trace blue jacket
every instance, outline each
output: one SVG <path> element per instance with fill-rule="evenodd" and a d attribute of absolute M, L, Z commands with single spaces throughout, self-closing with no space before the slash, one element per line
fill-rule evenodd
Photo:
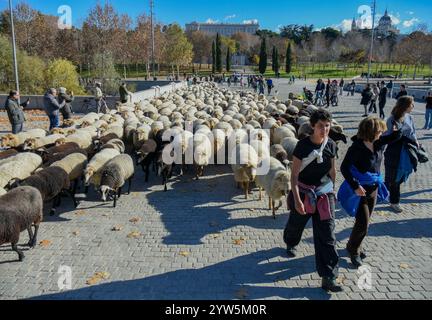
<path fill-rule="evenodd" d="M 384 183 L 383 179 L 381 175 L 377 173 L 370 173 L 368 172 L 364 174 L 360 173 L 353 165 L 351 168 L 351 172 L 354 178 L 358 181 L 360 185 L 365 186 L 369 185 L 378 184 L 378 201 L 388 201 L 389 197 L 389 192 Z M 355 217 L 357 213 L 360 203 L 361 197 L 356 194 L 347 181 L 344 181 L 339 190 L 338 195 L 338 200 L 343 208 L 350 216 Z"/>
<path fill-rule="evenodd" d="M 414 169 L 411 158 L 405 145 L 402 148 L 400 156 L 399 166 L 397 172 L 396 182 L 400 182 L 404 183 L 408 180 L 409 176 L 413 173 Z"/>

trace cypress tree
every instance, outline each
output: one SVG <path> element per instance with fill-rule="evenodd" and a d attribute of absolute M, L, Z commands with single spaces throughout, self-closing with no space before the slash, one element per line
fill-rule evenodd
<path fill-rule="evenodd" d="M 230 72 L 231 66 L 231 54 L 229 46 L 227 49 L 226 64 L 226 71 L 229 72 Z"/>
<path fill-rule="evenodd" d="M 272 71 L 275 71 L 275 67 L 276 53 L 276 48 L 277 47 L 273 46 L 272 53 Z"/>
<path fill-rule="evenodd" d="M 278 72 L 279 74 L 280 67 L 279 58 L 279 54 L 277 48 L 274 48 L 274 63 L 273 61 L 275 75 L 277 76 Z"/>
<path fill-rule="evenodd" d="M 222 72 L 222 46 L 220 37 L 219 33 L 217 33 L 216 40 L 216 71 L 218 72 Z"/>
<path fill-rule="evenodd" d="M 266 72 L 267 66 L 267 52 L 266 39 L 267 38 L 263 37 L 261 45 L 260 53 L 259 70 L 260 73 L 263 74 Z"/>
<path fill-rule="evenodd" d="M 212 43 L 212 73 L 214 74 L 216 70 L 216 45 L 214 40 Z"/>
<path fill-rule="evenodd" d="M 288 43 L 288 44 L 286 56 L 286 63 L 285 70 L 287 74 L 291 73 L 292 69 L 292 64 L 293 62 L 291 42 Z"/>

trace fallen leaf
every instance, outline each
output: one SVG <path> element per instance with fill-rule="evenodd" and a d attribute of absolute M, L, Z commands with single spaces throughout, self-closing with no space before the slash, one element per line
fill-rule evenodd
<path fill-rule="evenodd" d="M 142 234 L 138 231 L 134 231 L 136 232 L 132 232 L 127 235 L 128 238 L 135 238 L 135 239 L 140 237 L 141 235 Z"/>
<path fill-rule="evenodd" d="M 347 279 L 344 275 L 340 275 L 336 280 L 337 283 L 340 284 L 344 284 Z"/>
<path fill-rule="evenodd" d="M 100 277 L 100 278 L 105 280 L 109 278 L 110 276 L 111 275 L 107 272 L 97 272 L 96 271 L 95 276 Z"/>
<path fill-rule="evenodd" d="M 83 210 L 78 210 L 80 211 L 75 212 L 75 215 L 84 215 L 87 213 Z"/>
<path fill-rule="evenodd" d="M 209 235 L 214 239 L 221 237 L 220 236 L 220 234 L 216 233 L 212 234 Z"/>
<path fill-rule="evenodd" d="M 75 236 L 79 235 L 79 231 L 74 231 L 71 233 Z"/>
<path fill-rule="evenodd" d="M 86 284 L 89 285 L 93 285 L 99 283 L 100 281 L 108 279 L 110 276 L 111 275 L 107 272 L 96 272 L 93 276 L 86 281 Z"/>
<path fill-rule="evenodd" d="M 179 255 L 186 257 L 190 255 L 190 252 L 186 251 L 182 251 L 178 253 L 180 254 Z"/>
<path fill-rule="evenodd" d="M 44 247 L 46 247 L 50 245 L 51 243 L 51 241 L 49 240 L 41 240 L 39 244 Z"/>
<path fill-rule="evenodd" d="M 234 239 L 233 242 L 233 244 L 238 245 L 242 245 L 244 241 L 245 240 L 239 239 Z"/>
<path fill-rule="evenodd" d="M 419 205 L 416 203 L 412 203 L 411 206 L 417 207 Z"/>
<path fill-rule="evenodd" d="M 376 211 L 376 214 L 380 216 L 386 217 L 389 216 L 389 213 L 382 211 Z"/>
<path fill-rule="evenodd" d="M 129 222 L 134 223 L 134 224 L 139 222 L 142 220 L 138 217 L 135 217 L 131 219 L 130 218 Z"/>
<path fill-rule="evenodd" d="M 124 228 L 122 226 L 118 225 L 116 226 L 115 226 L 110 230 L 113 231 L 120 231 Z"/>
<path fill-rule="evenodd" d="M 402 263 L 398 266 L 402 269 L 408 269 L 411 267 L 409 265 L 405 263 Z"/>
<path fill-rule="evenodd" d="M 235 297 L 239 299 L 244 299 L 248 297 L 248 291 L 244 288 L 239 289 L 235 294 Z"/>

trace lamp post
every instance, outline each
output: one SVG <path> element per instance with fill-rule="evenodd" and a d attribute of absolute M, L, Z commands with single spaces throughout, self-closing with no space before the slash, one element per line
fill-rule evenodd
<path fill-rule="evenodd" d="M 369 56 L 368 67 L 367 84 L 369 84 L 371 72 L 371 67 L 373 51 L 374 38 L 375 32 L 375 22 L 376 4 L 376 0 L 373 1 L 372 14 L 372 30 L 370 48 Z"/>
<path fill-rule="evenodd" d="M 12 0 L 9 0 L 10 21 L 11 25 L 12 41 L 12 43 L 14 68 L 15 80 L 16 85 L 16 89 L 19 93 L 20 88 L 19 85 L 19 80 L 18 69 L 16 51 L 16 43 L 15 34 L 13 17 Z M 19 103 L 21 102 L 19 101 L 18 101 Z"/>

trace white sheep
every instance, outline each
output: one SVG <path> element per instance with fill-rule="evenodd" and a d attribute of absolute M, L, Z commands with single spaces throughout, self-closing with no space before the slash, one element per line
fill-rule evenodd
<path fill-rule="evenodd" d="M 112 159 L 120 154 L 119 150 L 113 149 L 104 149 L 95 155 L 88 164 L 84 171 L 84 181 L 87 187 L 91 182 L 96 188 L 100 186 L 101 172 L 104 165 Z"/>
<path fill-rule="evenodd" d="M 8 162 L 4 163 L 0 166 L 0 187 L 4 188 L 11 180 L 16 179 L 23 180 L 30 176 L 42 163 L 42 159 L 39 155 L 32 153 L 23 153 L 13 157 L 13 161 Z"/>
<path fill-rule="evenodd" d="M 258 156 L 254 148 L 248 144 L 240 144 L 231 152 L 230 157 L 230 161 L 234 174 L 234 178 L 237 183 L 242 185 L 246 199 L 248 199 L 249 189 L 249 184 L 255 180 L 257 165 L 258 167 Z"/>

